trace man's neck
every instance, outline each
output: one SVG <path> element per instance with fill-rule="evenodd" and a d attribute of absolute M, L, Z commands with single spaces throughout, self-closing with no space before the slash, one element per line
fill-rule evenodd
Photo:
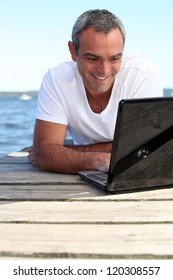
<path fill-rule="evenodd" d="M 98 113 L 98 114 L 102 112 L 107 106 L 109 102 L 112 90 L 112 88 L 110 89 L 106 92 L 98 94 L 99 93 L 93 94 L 91 94 L 86 88 L 86 93 L 88 101 L 89 104 L 91 108 L 94 113 Z"/>

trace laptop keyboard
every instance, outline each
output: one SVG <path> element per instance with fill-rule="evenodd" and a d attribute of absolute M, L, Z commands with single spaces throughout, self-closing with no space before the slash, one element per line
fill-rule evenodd
<path fill-rule="evenodd" d="M 103 173 L 105 172 L 101 173 L 88 174 L 88 178 L 89 177 L 95 180 L 103 180 L 107 181 L 108 175 L 108 173 Z"/>

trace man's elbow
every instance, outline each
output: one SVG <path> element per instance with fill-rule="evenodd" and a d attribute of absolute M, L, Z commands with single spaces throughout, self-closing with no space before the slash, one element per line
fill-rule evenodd
<path fill-rule="evenodd" d="M 33 166 L 37 167 L 39 170 L 44 171 L 49 171 L 49 167 L 50 169 L 49 164 L 50 160 L 48 160 L 46 155 L 45 154 L 40 148 L 35 148 L 34 146 L 33 151 L 33 163 L 32 161 Z"/>

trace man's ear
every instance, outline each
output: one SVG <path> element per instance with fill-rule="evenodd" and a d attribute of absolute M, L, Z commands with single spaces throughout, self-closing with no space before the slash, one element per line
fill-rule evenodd
<path fill-rule="evenodd" d="M 73 61 L 76 61 L 76 54 L 74 48 L 73 42 L 69 41 L 68 44 L 69 50 L 71 54 L 71 57 Z"/>

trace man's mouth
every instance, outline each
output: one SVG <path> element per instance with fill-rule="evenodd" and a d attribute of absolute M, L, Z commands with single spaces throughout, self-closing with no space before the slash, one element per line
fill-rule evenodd
<path fill-rule="evenodd" d="M 93 77 L 100 81 L 102 81 L 106 80 L 109 76 L 110 75 L 104 76 L 98 76 L 93 74 Z"/>

